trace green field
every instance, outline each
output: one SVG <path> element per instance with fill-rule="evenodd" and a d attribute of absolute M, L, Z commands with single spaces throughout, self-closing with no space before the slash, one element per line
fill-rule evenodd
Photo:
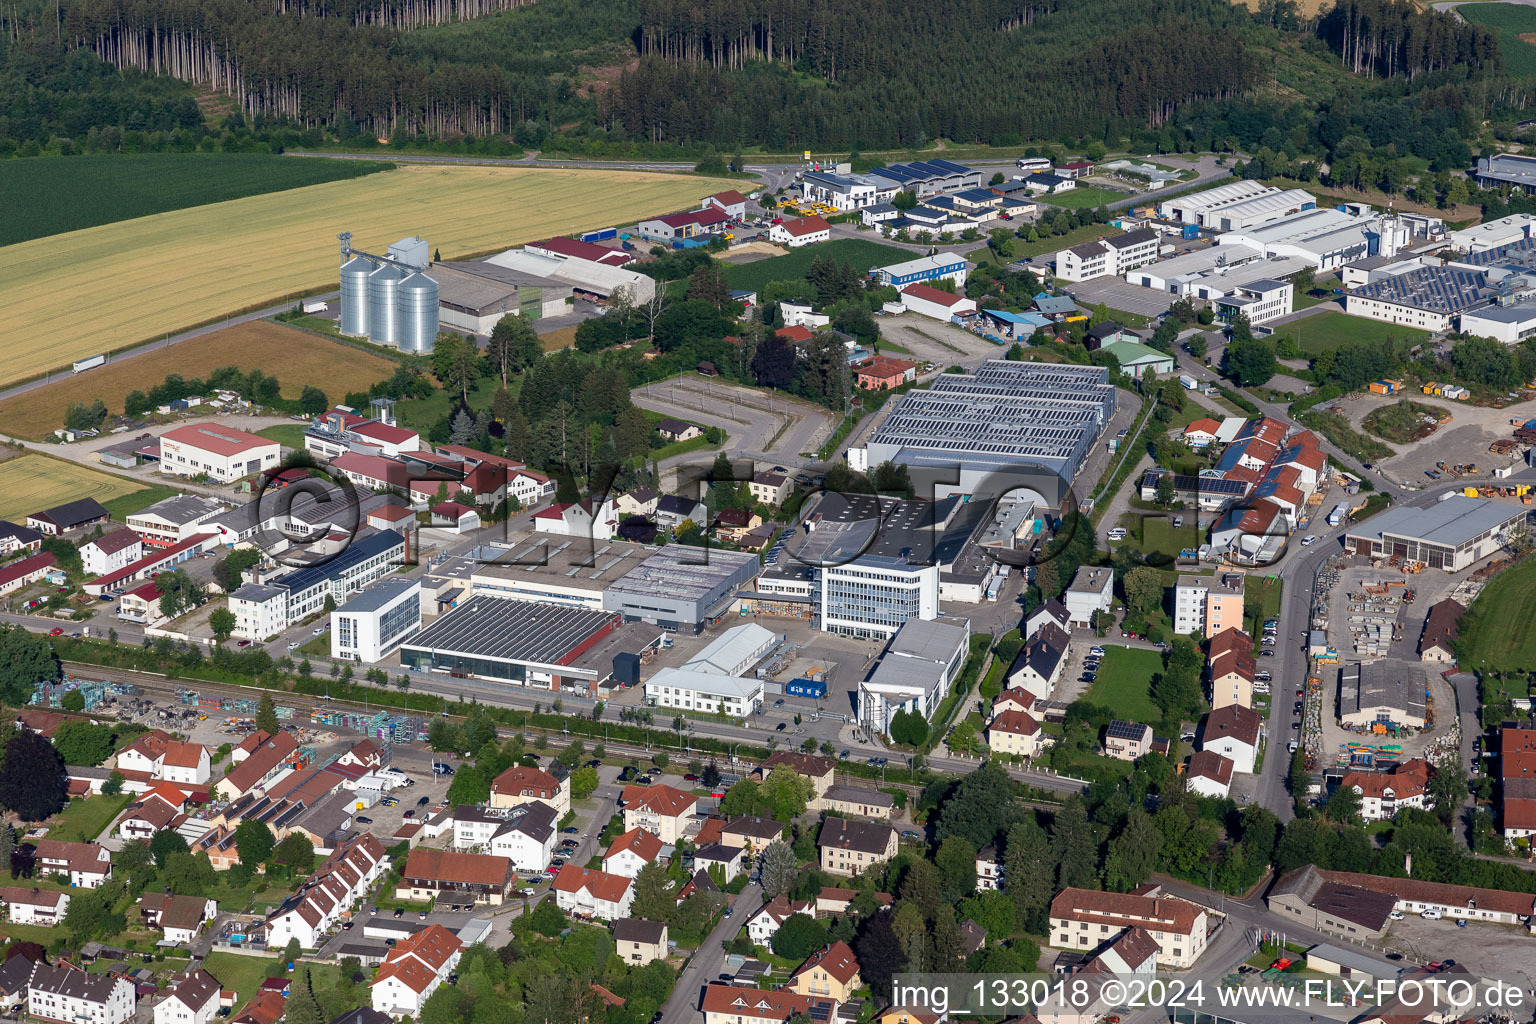
<path fill-rule="evenodd" d="M 1272 338 L 1277 342 L 1282 336 L 1296 339 L 1302 352 L 1310 356 L 1337 349 L 1347 343 L 1391 339 L 1405 339 L 1417 345 L 1429 337 L 1426 331 L 1348 315 L 1341 312 L 1326 312 L 1294 321 L 1277 328 Z"/>
<path fill-rule="evenodd" d="M 86 799 L 74 798 L 56 818 L 56 824 L 52 826 L 47 838 L 66 841 L 93 842 L 108 825 L 126 806 L 132 798 L 128 793 L 114 797 L 97 796 Z"/>
<path fill-rule="evenodd" d="M 1279 616 L 1284 582 L 1277 577 L 1267 577 L 1248 575 L 1245 580 L 1244 597 L 1244 617 L 1245 629 L 1254 640 L 1257 649 L 1264 621 Z"/>
<path fill-rule="evenodd" d="M 304 436 L 307 426 L 295 423 L 272 426 L 264 428 L 256 432 L 261 436 L 278 442 L 284 446 L 295 449 L 301 449 L 305 447 Z"/>
<path fill-rule="evenodd" d="M 1101 188 L 1079 186 L 1068 191 L 1036 196 L 1035 201 L 1057 207 L 1075 210 L 1093 208 L 1129 198 L 1130 194 Z"/>
<path fill-rule="evenodd" d="M 1150 686 L 1153 676 L 1161 672 L 1163 665 L 1161 651 L 1108 645 L 1096 679 L 1083 698 L 1090 703 L 1112 709 L 1118 717 L 1137 722 L 1154 722 L 1161 719 L 1163 712 L 1151 701 Z"/>
<path fill-rule="evenodd" d="M 304 159 L 263 154 L 160 153 L 24 159 L 0 162 L 0 195 L 7 196 L 7 215 L 0 223 L 0 246 L 142 216 L 372 174 L 394 166 L 380 161 Z"/>
<path fill-rule="evenodd" d="M 1467 670 L 1529 672 L 1536 663 L 1536 629 L 1531 628 L 1536 619 L 1536 560 L 1527 560 L 1497 575 L 1477 597 L 1459 624 L 1458 660 Z"/>
<path fill-rule="evenodd" d="M 1459 6 L 1457 11 L 1466 21 L 1493 31 L 1498 37 L 1503 58 L 1505 73 L 1522 77 L 1536 75 L 1536 46 L 1521 38 L 1522 34 L 1536 33 L 1536 9 L 1511 3 L 1476 3 Z"/>
<path fill-rule="evenodd" d="M 732 287 L 738 289 L 759 290 L 772 281 L 789 281 L 804 278 L 813 260 L 819 257 L 849 264 L 862 273 L 872 268 L 917 258 L 918 252 L 860 239 L 834 239 L 827 242 L 794 250 L 784 255 L 742 264 L 725 264 L 725 273 Z"/>

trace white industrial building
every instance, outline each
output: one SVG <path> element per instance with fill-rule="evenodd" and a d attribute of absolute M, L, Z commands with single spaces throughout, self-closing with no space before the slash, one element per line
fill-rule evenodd
<path fill-rule="evenodd" d="M 1230 293 L 1216 300 L 1215 309 L 1217 319 L 1223 322 L 1230 323 L 1240 315 L 1245 317 L 1251 325 L 1264 324 L 1290 314 L 1293 309 L 1294 286 L 1290 283 L 1266 278 L 1252 281 L 1237 287 Z"/>
<path fill-rule="evenodd" d="M 265 583 L 247 584 L 230 593 L 228 605 L 236 617 L 235 635 L 247 639 L 264 639 L 286 629 L 289 625 L 323 611 L 327 597 L 340 604 L 353 594 L 390 574 L 404 564 L 406 548 L 405 537 L 393 531 L 375 531 L 361 536 L 339 553 L 326 560 Z"/>
<path fill-rule="evenodd" d="M 901 190 L 895 182 L 866 175 L 850 173 L 851 169 L 848 164 L 838 164 L 836 173 L 822 172 L 808 172 L 802 178 L 801 187 L 805 200 L 829 204 L 842 211 L 866 208 L 874 204 L 887 202 Z"/>
<path fill-rule="evenodd" d="M 1259 249 L 1241 245 L 1220 245 L 1177 256 L 1135 269 L 1123 276 L 1128 283 L 1191 299 L 1215 301 L 1257 281 L 1286 279 L 1312 265 L 1311 261 L 1296 257 L 1265 258 Z"/>
<path fill-rule="evenodd" d="M 1188 193 L 1168 199 L 1158 205 L 1157 210 L 1160 217 L 1180 223 L 1205 225 L 1207 216 L 1214 211 L 1279 190 L 1251 179 L 1242 179 L 1207 189 Z"/>
<path fill-rule="evenodd" d="M 743 676 L 764 659 L 785 639 L 784 635 L 773 632 L 755 623 L 747 623 L 727 630 L 703 649 L 680 666 L 685 671 L 708 673 L 725 676 Z"/>
<path fill-rule="evenodd" d="M 1277 221 L 1317 207 L 1315 197 L 1301 189 L 1271 189 L 1262 194 L 1238 201 L 1207 212 L 1203 221 L 1204 226 L 1219 231 L 1246 230 Z"/>
<path fill-rule="evenodd" d="M 1493 338 L 1506 344 L 1514 344 L 1536 333 L 1536 301 L 1526 301 L 1508 305 L 1490 305 L 1462 313 L 1459 330 L 1468 335 Z"/>
<path fill-rule="evenodd" d="M 1352 214 L 1329 207 L 1304 211 L 1257 227 L 1231 231 L 1216 238 L 1217 247 L 1241 245 L 1260 250 L 1267 257 L 1298 257 L 1306 260 L 1317 270 L 1330 270 L 1371 255 L 1393 255 L 1411 241 L 1411 231 L 1406 222 L 1380 215 Z"/>
<path fill-rule="evenodd" d="M 761 680 L 679 668 L 663 668 L 643 684 L 644 700 L 648 706 L 696 711 L 706 714 L 723 714 L 730 717 L 743 717 L 751 714 L 763 703 L 764 685 Z"/>
<path fill-rule="evenodd" d="M 511 314 L 522 314 L 533 320 L 564 315 L 569 312 L 574 289 L 570 284 L 556 282 L 546 277 L 482 263 L 433 264 L 432 275 L 439 283 L 439 319 L 442 324 L 459 331 L 487 336 L 502 317 Z"/>
<path fill-rule="evenodd" d="M 1448 247 L 1464 253 L 1476 253 L 1528 239 L 1536 232 L 1536 214 L 1519 213 L 1447 233 L 1446 240 Z"/>
<path fill-rule="evenodd" d="M 1350 314 L 1433 332 L 1449 331 L 1454 319 L 1466 311 L 1485 305 L 1493 299 L 1496 293 L 1484 272 L 1452 266 L 1422 268 L 1395 276 L 1383 278 L 1347 292 L 1345 296 L 1345 311 Z"/>
<path fill-rule="evenodd" d="M 178 427 L 164 433 L 160 439 L 160 470 L 163 474 L 190 477 L 204 476 L 221 483 L 230 483 L 277 465 L 280 457 L 280 446 L 278 442 L 219 424 L 197 424 Z"/>
<path fill-rule="evenodd" d="M 941 252 L 896 264 L 873 269 L 870 274 L 880 285 L 901 288 L 909 284 L 947 279 L 953 281 L 958 288 L 964 285 L 969 271 L 974 266 L 961 255 Z"/>
<path fill-rule="evenodd" d="M 882 639 L 892 636 L 911 619 L 932 620 L 938 616 L 939 566 L 915 564 L 901 558 L 867 555 L 844 564 L 822 567 L 820 574 L 822 618 L 822 631 L 869 639 Z"/>
<path fill-rule="evenodd" d="M 890 722 L 899 711 L 906 710 L 930 721 L 962 669 L 969 652 L 969 621 L 964 619 L 928 621 L 914 619 L 902 625 L 892 638 L 874 672 L 858 686 L 858 714 L 860 724 L 869 730 L 883 734 L 889 731 Z"/>
<path fill-rule="evenodd" d="M 367 663 L 379 662 L 393 652 L 403 640 L 421 626 L 420 579 L 386 579 L 331 612 L 331 657 L 335 659 Z"/>
<path fill-rule="evenodd" d="M 1162 234 L 1150 229 L 1143 228 L 1070 247 L 1055 255 L 1055 276 L 1068 282 L 1079 282 L 1105 276 L 1120 276 L 1132 269 L 1156 260 L 1162 243 Z"/>
<path fill-rule="evenodd" d="M 655 294 L 655 283 L 652 278 L 629 269 L 578 258 L 556 259 L 516 249 L 512 249 L 476 262 L 515 271 L 549 280 L 551 286 L 569 286 L 577 295 L 587 295 L 606 301 L 611 300 L 614 292 L 621 288 L 626 289 L 631 300 L 637 305 L 651 300 Z M 465 264 L 466 269 L 474 265 Z"/>
<path fill-rule="evenodd" d="M 949 292 L 920 283 L 908 285 L 901 290 L 900 303 L 908 311 L 947 323 L 952 317 L 975 313 L 978 309 L 977 302 L 962 295 Z"/>

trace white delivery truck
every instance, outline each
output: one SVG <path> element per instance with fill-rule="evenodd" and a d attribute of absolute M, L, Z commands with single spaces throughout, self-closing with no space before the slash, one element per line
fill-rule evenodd
<path fill-rule="evenodd" d="M 1180 375 L 1179 380 L 1183 387 L 1189 390 L 1196 390 L 1198 387 L 1198 381 L 1189 374 Z"/>

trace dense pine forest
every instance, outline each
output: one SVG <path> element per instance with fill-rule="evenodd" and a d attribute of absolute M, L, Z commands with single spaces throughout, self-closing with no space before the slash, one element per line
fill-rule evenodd
<path fill-rule="evenodd" d="M 423 146 L 453 139 L 479 153 L 521 147 L 596 154 L 729 151 L 744 147 L 832 152 L 928 146 L 935 139 L 1006 146 L 1046 141 L 1169 150 L 1237 147 L 1326 154 L 1370 142 L 1447 167 L 1462 159 L 1481 122 L 1530 102 L 1531 82 L 1503 78 L 1493 35 L 1405 0 L 1343 0 L 1312 23 L 1299 17 L 1291 0 L 1266 0 L 1257 13 L 1221 0 L 954 0 L 936 8 L 877 0 L 134 0 L 13 0 L 0 7 L 0 157 L 11 153 L 314 146 L 328 141 Z M 1401 129 L 1379 143 L 1381 123 Z"/>

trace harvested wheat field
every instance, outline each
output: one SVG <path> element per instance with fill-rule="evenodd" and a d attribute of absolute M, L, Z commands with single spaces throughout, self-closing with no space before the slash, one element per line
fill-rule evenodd
<path fill-rule="evenodd" d="M 93 498 L 102 503 L 143 490 L 143 486 L 132 480 L 96 471 L 89 468 L 38 454 L 28 454 L 0 463 L 0 520 L 23 522 L 28 514 L 73 500 Z"/>
<path fill-rule="evenodd" d="M 352 231 L 356 248 L 377 253 L 404 236 L 420 235 L 446 259 L 696 206 L 698 197 L 737 184 L 727 180 L 655 173 L 602 170 L 414 165 L 357 179 L 327 183 L 113 223 L 0 248 L 0 384 L 23 379 L 96 353 L 117 350 L 240 310 L 284 301 L 304 291 L 337 284 L 339 231 Z"/>
<path fill-rule="evenodd" d="M 76 376 L 70 376 L 0 402 L 0 434 L 38 440 L 63 424 L 65 410 L 75 402 L 88 404 L 99 397 L 113 414 L 122 412 L 125 395 L 134 389 L 147 391 L 173 372 L 190 379 L 205 376 L 215 369 L 232 365 L 247 373 L 257 369 L 279 379 L 283 397 L 297 399 L 305 385 L 316 384 L 336 403 L 349 391 L 362 391 L 394 372 L 395 361 L 285 325 L 260 320 L 238 324 L 171 346 L 122 358 Z"/>

